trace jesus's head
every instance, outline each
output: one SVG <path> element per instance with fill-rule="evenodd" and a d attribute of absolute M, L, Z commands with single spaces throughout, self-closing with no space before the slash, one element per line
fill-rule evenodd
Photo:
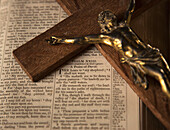
<path fill-rule="evenodd" d="M 116 27 L 117 29 L 117 19 L 115 15 L 110 11 L 106 10 L 108 11 L 103 11 L 99 14 L 98 18 L 98 22 L 101 28 L 101 33 L 107 33 L 107 34 L 112 32 Z"/>

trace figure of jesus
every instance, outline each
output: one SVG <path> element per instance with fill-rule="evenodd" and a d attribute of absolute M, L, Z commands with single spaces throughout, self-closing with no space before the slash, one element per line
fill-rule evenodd
<path fill-rule="evenodd" d="M 98 18 L 98 22 L 101 28 L 101 34 L 89 35 L 83 37 L 71 38 L 58 38 L 60 37 L 52 36 L 48 41 L 51 45 L 64 44 L 95 44 L 99 43 L 100 44 L 104 44 L 112 47 L 116 49 L 122 56 L 121 60 L 120 58 L 121 63 L 126 63 L 130 66 L 132 75 L 134 79 L 134 83 L 139 85 L 145 88 L 146 89 L 148 85 L 147 78 L 146 80 L 146 75 L 152 76 L 153 77 L 158 80 L 160 84 L 163 91 L 163 93 L 164 91 L 169 98 L 170 96 L 170 82 L 169 77 L 170 73 L 170 69 L 166 61 L 158 49 L 152 47 L 148 44 L 145 44 L 134 32 L 130 27 L 129 24 L 131 20 L 132 13 L 134 12 L 135 4 L 135 0 L 130 0 L 129 8 L 128 9 L 125 15 L 124 20 L 118 23 L 117 20 L 116 16 L 110 11 L 109 10 L 103 11 L 99 14 Z"/>

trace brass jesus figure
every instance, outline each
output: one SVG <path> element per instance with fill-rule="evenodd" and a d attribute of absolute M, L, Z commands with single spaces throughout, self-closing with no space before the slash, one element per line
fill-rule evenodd
<path fill-rule="evenodd" d="M 133 11 L 134 13 L 135 4 L 135 0 L 130 0 L 130 4 L 123 21 L 118 23 L 116 17 L 112 12 L 107 10 L 100 13 L 98 17 L 98 22 L 101 28 L 101 34 L 89 35 L 83 37 L 71 38 L 65 39 L 53 36 L 47 41 L 52 45 L 61 44 L 94 44 L 98 43 L 107 45 L 112 47 L 116 49 L 122 55 L 121 62 L 122 63 L 126 63 L 130 66 L 133 78 L 135 83 L 138 84 L 146 89 L 148 85 L 147 78 L 146 80 L 146 75 L 149 75 L 153 77 L 159 81 L 162 89 L 170 99 L 170 80 L 168 79 L 170 74 L 170 69 L 166 61 L 158 49 L 152 47 L 148 44 L 145 44 L 133 31 L 129 26 L 129 25 Z"/>

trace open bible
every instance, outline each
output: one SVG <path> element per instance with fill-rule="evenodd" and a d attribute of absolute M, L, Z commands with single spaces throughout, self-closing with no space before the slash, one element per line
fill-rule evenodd
<path fill-rule="evenodd" d="M 12 51 L 41 33 L 53 26 L 60 21 L 67 17 L 66 13 L 62 9 L 55 0 L 0 0 L 0 129 L 31 129 L 51 130 L 54 129 L 96 129 L 119 129 L 124 130 L 139 129 L 139 99 L 121 77 L 111 66 L 94 46 L 90 47 L 84 52 L 70 61 L 47 77 L 35 83 L 30 80 L 12 56 Z"/>

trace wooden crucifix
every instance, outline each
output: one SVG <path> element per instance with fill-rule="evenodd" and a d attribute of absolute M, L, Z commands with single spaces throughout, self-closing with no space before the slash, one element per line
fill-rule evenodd
<path fill-rule="evenodd" d="M 103 1 L 97 0 L 99 1 L 95 1 L 87 2 L 89 5 L 82 9 L 77 12 L 62 22 L 29 42 L 18 49 L 14 51 L 14 55 L 22 67 L 27 73 L 34 82 L 42 78 L 57 67 L 59 66 L 79 52 L 88 46 L 73 45 L 75 46 L 69 45 L 50 46 L 46 43 L 45 39 L 47 39 L 52 35 L 63 37 L 71 37 L 87 35 L 97 33 L 99 32 L 99 28 L 97 24 L 97 15 L 102 11 L 108 9 L 115 12 L 119 19 L 122 17 L 127 8 L 128 2 L 123 6 L 118 9 L 117 1 L 107 0 Z M 133 83 L 132 76 L 128 72 L 131 70 L 128 66 L 120 64 L 118 57 L 120 56 L 117 52 L 106 46 L 101 45 L 97 45 L 100 51 L 105 55 L 112 65 L 121 75 L 144 102 L 151 110 L 162 122 L 167 128 L 170 128 L 169 124 L 170 116 L 169 114 L 170 108 L 168 107 L 161 108 L 161 105 L 166 106 L 170 102 L 168 98 L 162 93 L 161 89 L 151 87 L 146 91 L 142 88 L 138 87 Z M 138 14 L 144 9 L 138 5 Z M 84 26 L 90 28 L 85 31 Z M 78 24 L 79 28 L 76 30 L 74 30 Z M 82 30 L 80 35 L 79 30 Z M 156 100 L 152 98 L 155 96 Z M 112 54 L 109 57 L 108 54 Z M 150 5 L 147 3 L 148 7 Z M 152 80 L 151 83 L 152 85 Z"/>

